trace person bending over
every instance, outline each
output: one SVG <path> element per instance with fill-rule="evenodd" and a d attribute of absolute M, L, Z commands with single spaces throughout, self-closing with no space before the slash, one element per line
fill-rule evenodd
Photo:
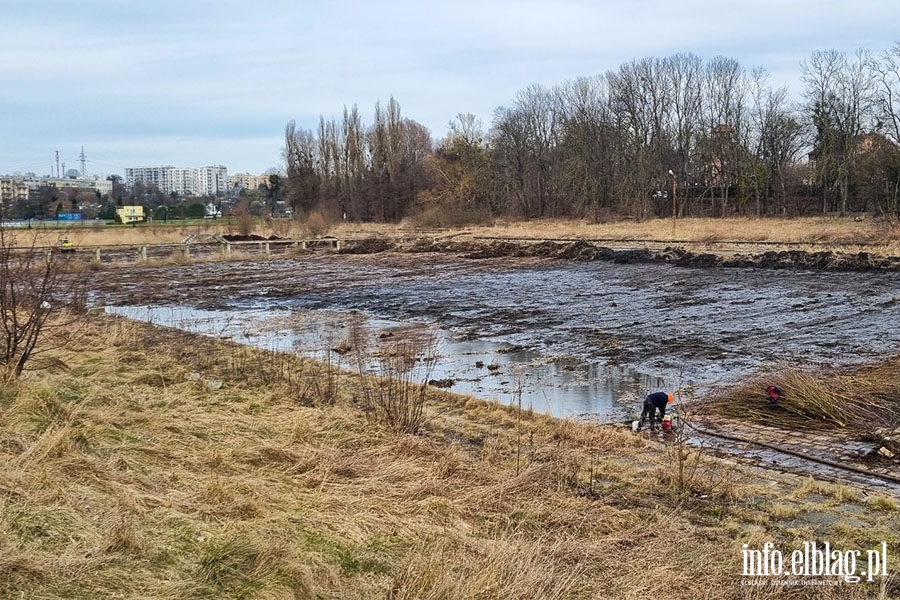
<path fill-rule="evenodd" d="M 647 395 L 643 403 L 643 409 L 640 420 L 639 429 L 643 427 L 644 423 L 648 422 L 653 431 L 657 430 L 656 419 L 656 413 L 659 412 L 659 418 L 662 419 L 665 415 L 667 404 L 674 401 L 673 395 L 662 391 L 658 391 Z"/>

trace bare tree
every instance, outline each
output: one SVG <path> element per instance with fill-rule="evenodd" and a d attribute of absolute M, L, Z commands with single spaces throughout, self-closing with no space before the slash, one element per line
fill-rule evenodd
<path fill-rule="evenodd" d="M 788 90 L 785 86 L 774 91 L 765 84 L 765 79 L 757 74 L 754 79 L 755 86 L 753 95 L 754 112 L 755 157 L 765 169 L 765 182 L 759 182 L 763 188 L 756 191 L 756 216 L 761 216 L 765 211 L 765 201 L 768 197 L 768 189 L 776 190 L 775 195 L 779 205 L 783 211 L 786 205 L 788 172 L 796 160 L 803 145 L 803 126 L 788 104 Z"/>
<path fill-rule="evenodd" d="M 705 107 L 705 118 L 708 136 L 707 159 L 713 171 L 712 183 L 719 188 L 720 214 L 725 217 L 728 212 L 731 187 L 738 182 L 746 165 L 746 153 L 749 129 L 748 101 L 749 79 L 745 69 L 734 59 L 719 56 L 712 59 L 706 66 L 706 91 L 709 99 Z"/>
<path fill-rule="evenodd" d="M 674 159 L 668 134 L 664 126 L 667 122 L 672 93 L 667 81 L 662 75 L 661 61 L 649 58 L 623 64 L 617 72 L 608 74 L 611 100 L 623 141 L 624 183 L 621 192 L 626 207 L 637 199 L 638 207 L 632 210 L 640 219 L 649 216 L 647 202 L 654 190 L 665 188 L 665 176 Z"/>
<path fill-rule="evenodd" d="M 668 86 L 671 90 L 671 107 L 668 114 L 670 134 L 677 162 L 676 171 L 678 181 L 682 182 L 682 189 L 690 193 L 697 178 L 693 170 L 697 153 L 697 143 L 702 131 L 703 85 L 702 60 L 692 54 L 679 54 L 663 60 L 663 75 L 668 81 Z M 677 212 L 682 215 L 687 214 L 690 209 L 691 196 L 685 196 L 680 199 Z"/>
<path fill-rule="evenodd" d="M 319 191 L 321 183 L 321 178 L 316 168 L 316 142 L 311 131 L 297 131 L 294 121 L 290 121 L 285 130 L 285 142 L 284 155 L 287 178 L 287 192 L 288 200 L 296 216 L 307 215 L 319 203 Z M 270 207 L 270 217 L 275 207 Z"/>
<path fill-rule="evenodd" d="M 357 107 L 353 105 L 351 109 L 344 108 L 340 134 L 341 168 L 340 176 L 341 193 L 354 217 L 360 220 L 369 220 L 373 218 L 370 199 L 364 192 L 363 186 L 366 164 L 366 147 L 363 126 Z"/>
<path fill-rule="evenodd" d="M 509 198 L 508 202 L 519 215 L 527 218 L 553 216 L 557 213 L 556 196 L 553 188 L 554 152 L 558 142 L 559 121 L 553 92 L 539 85 L 533 85 L 518 93 L 514 107 L 497 109 L 493 129 L 496 164 L 501 180 L 501 193 Z"/>
<path fill-rule="evenodd" d="M 561 86 L 558 98 L 561 130 L 558 155 L 558 168 L 556 172 L 556 187 L 569 204 L 562 210 L 582 216 L 588 216 L 600 221 L 607 212 L 611 213 L 614 205 L 614 182 L 618 169 L 617 136 L 610 108 L 607 81 L 604 77 L 579 78 Z"/>
<path fill-rule="evenodd" d="M 870 53 L 864 50 L 858 50 L 852 59 L 834 50 L 814 52 L 809 61 L 801 63 L 802 80 L 806 86 L 807 107 L 810 118 L 816 130 L 813 155 L 816 161 L 819 181 L 823 188 L 823 212 L 829 212 L 828 191 L 836 191 L 839 201 L 839 209 L 842 214 L 847 211 L 854 165 L 861 136 L 865 131 L 871 117 L 873 106 L 874 79 L 871 68 L 872 60 Z"/>
<path fill-rule="evenodd" d="M 877 89 L 874 96 L 876 113 L 879 121 L 875 129 L 882 129 L 889 138 L 896 144 L 900 144 L 900 42 L 883 52 L 878 59 L 871 62 Z"/>
<path fill-rule="evenodd" d="M 65 344 L 75 332 L 74 324 L 55 320 L 54 316 L 65 308 L 80 309 L 84 301 L 81 285 L 71 277 L 64 279 L 66 265 L 70 260 L 70 255 L 37 247 L 37 235 L 25 236 L 4 227 L 0 227 L 0 381 L 8 381 L 18 377 L 29 362 L 39 353 Z"/>

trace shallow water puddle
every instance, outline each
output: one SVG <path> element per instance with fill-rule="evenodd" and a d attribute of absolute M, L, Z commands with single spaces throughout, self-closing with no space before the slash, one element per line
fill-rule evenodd
<path fill-rule="evenodd" d="M 435 349 L 439 358 L 427 379 L 452 392 L 517 406 L 520 401 L 522 408 L 561 417 L 587 416 L 608 421 L 629 419 L 635 412 L 646 389 L 666 389 L 666 380 L 619 366 L 603 366 L 570 356 L 553 356 L 499 342 L 455 336 L 447 329 L 437 329 Z M 111 314 L 255 346 L 266 350 L 296 353 L 303 356 L 320 359 L 347 338 L 351 321 L 359 317 L 358 313 L 324 310 L 295 311 L 250 309 L 236 311 L 158 306 L 107 306 L 106 311 Z M 364 326 L 377 337 L 386 336 L 408 325 L 386 319 L 364 318 Z M 351 357 L 335 355 L 331 359 L 332 363 L 347 368 L 355 368 Z"/>

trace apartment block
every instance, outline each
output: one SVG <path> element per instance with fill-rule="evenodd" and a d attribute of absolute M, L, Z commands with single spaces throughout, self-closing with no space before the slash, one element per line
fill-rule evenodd
<path fill-rule="evenodd" d="M 198 170 L 199 188 L 199 195 L 213 195 L 226 192 L 228 188 L 228 182 L 227 167 L 220 165 L 202 167 Z"/>
<path fill-rule="evenodd" d="M 138 167 L 125 169 L 125 182 L 130 189 L 137 183 L 156 186 L 165 194 L 177 193 L 183 195 L 203 196 L 224 193 L 228 188 L 228 181 L 227 168 L 221 165 L 209 166 L 199 168 L 178 168 L 170 165 L 157 167 Z"/>
<path fill-rule="evenodd" d="M 28 186 L 24 179 L 19 177 L 5 177 L 0 179 L 0 201 L 7 202 L 11 202 L 19 200 L 27 200 L 28 196 Z"/>
<path fill-rule="evenodd" d="M 231 189 L 238 188 L 248 190 L 255 190 L 259 188 L 258 177 L 247 173 L 236 173 L 228 178 L 228 184 Z"/>
<path fill-rule="evenodd" d="M 140 183 L 146 185 L 153 185 L 157 187 L 165 193 L 171 193 L 173 191 L 172 184 L 174 166 L 161 166 L 159 167 L 138 167 L 125 169 L 125 180 L 126 184 L 129 188 L 133 188 L 135 184 Z"/>

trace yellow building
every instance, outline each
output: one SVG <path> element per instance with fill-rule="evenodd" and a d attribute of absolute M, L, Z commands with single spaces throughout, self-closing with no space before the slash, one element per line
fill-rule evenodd
<path fill-rule="evenodd" d="M 246 190 L 254 190 L 258 188 L 258 184 L 257 177 L 248 173 L 237 173 L 229 177 L 229 187 L 233 189 L 236 188 L 242 188 Z"/>
<path fill-rule="evenodd" d="M 144 221 L 143 206 L 123 206 L 115 208 L 117 216 L 121 222 L 126 224 L 140 222 Z"/>

